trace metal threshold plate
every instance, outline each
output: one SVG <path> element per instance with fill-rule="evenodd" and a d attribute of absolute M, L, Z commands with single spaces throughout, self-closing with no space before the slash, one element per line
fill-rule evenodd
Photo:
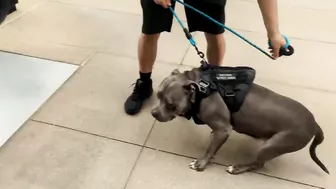
<path fill-rule="evenodd" d="M 77 70 L 78 66 L 59 62 L 35 58 L 3 52 L 0 51 L 0 147 L 21 127 L 23 123 L 29 119 L 34 113 L 69 77 Z"/>

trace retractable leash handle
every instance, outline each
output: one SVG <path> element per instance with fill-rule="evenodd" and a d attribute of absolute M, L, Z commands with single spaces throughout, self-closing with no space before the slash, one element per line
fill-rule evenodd
<path fill-rule="evenodd" d="M 286 43 L 283 47 L 280 48 L 279 52 L 279 56 L 283 56 L 281 55 L 288 56 L 292 56 L 290 55 L 294 54 L 294 49 L 290 44 L 290 42 L 288 38 L 284 35 L 283 34 L 284 39 L 285 37 Z M 270 49 L 273 49 L 271 41 L 269 39 L 268 44 Z"/>

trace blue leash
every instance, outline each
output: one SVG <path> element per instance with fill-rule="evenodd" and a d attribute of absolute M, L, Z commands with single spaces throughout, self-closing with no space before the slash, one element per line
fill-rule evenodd
<path fill-rule="evenodd" d="M 184 6 L 191 9 L 196 12 L 220 26 L 224 28 L 240 38 L 270 58 L 274 60 L 274 57 L 273 57 L 268 53 L 247 39 L 232 29 L 212 18 L 208 15 L 180 0 L 176 0 L 174 1 L 178 2 Z M 180 19 L 172 7 L 168 7 L 176 19 L 183 29 L 184 32 L 187 38 L 190 42 L 192 46 L 194 46 L 199 56 L 204 60 L 204 54 L 200 51 L 198 49 L 195 41 L 190 33 L 186 27 L 185 27 Z M 294 53 L 294 49 L 290 44 L 290 43 L 289 39 L 285 36 L 284 37 L 286 41 L 286 45 L 280 48 L 279 56 L 286 55 L 284 56 L 289 56 L 293 54 Z M 270 49 L 272 49 L 272 45 L 270 41 L 268 41 L 268 46 L 269 44 Z"/>

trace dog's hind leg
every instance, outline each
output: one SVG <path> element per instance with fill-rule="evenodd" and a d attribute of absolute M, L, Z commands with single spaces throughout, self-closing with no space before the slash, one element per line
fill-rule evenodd
<path fill-rule="evenodd" d="M 304 136 L 296 134 L 296 132 L 290 132 L 282 132 L 275 135 L 264 143 L 259 149 L 257 155 L 257 160 L 251 163 L 229 166 L 226 171 L 232 174 L 240 174 L 249 171 L 255 170 L 263 167 L 266 162 L 287 153 L 291 153 L 299 150 L 305 147 L 309 142 L 312 137 L 308 135 Z"/>

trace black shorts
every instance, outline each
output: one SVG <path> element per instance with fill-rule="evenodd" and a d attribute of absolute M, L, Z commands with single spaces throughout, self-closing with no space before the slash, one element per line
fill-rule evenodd
<path fill-rule="evenodd" d="M 141 0 L 141 4 L 143 13 L 143 18 L 142 33 L 147 34 L 155 34 L 160 33 L 165 31 L 170 33 L 173 21 L 173 16 L 170 10 L 166 9 L 161 6 L 156 4 L 153 0 Z M 185 12 L 187 19 L 188 24 L 188 28 L 190 32 L 199 31 L 208 33 L 213 34 L 220 34 L 224 32 L 224 28 L 220 26 L 191 9 L 185 7 Z M 208 15 L 219 22 L 225 24 L 225 3 L 220 5 L 219 4 L 211 3 L 204 2 L 200 0 L 184 0 L 184 2 L 192 6 Z M 172 0 L 172 7 L 175 7 L 176 1 Z"/>

